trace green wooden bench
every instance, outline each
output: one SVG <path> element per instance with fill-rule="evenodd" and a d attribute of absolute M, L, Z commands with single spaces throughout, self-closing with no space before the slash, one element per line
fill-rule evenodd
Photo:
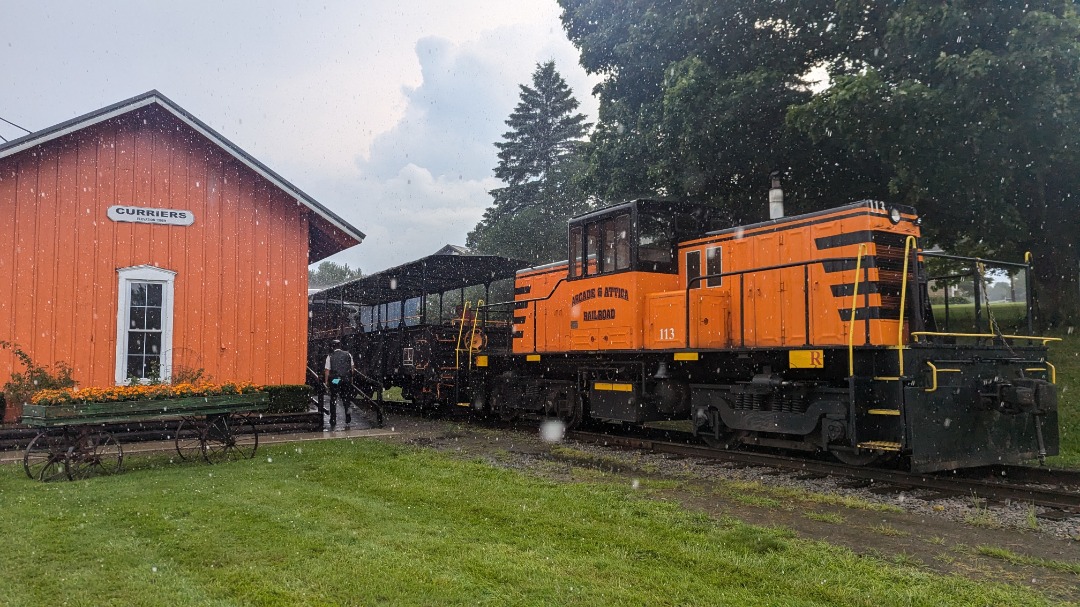
<path fill-rule="evenodd" d="M 28 405 L 23 410 L 22 423 L 42 430 L 29 444 L 24 455 L 24 469 L 30 478 L 44 481 L 83 478 L 94 475 L 116 473 L 122 467 L 123 449 L 117 440 L 101 427 L 105 424 L 167 419 L 176 419 L 178 423 L 174 439 L 175 448 L 182 459 L 201 458 L 211 463 L 232 458 L 252 458 L 258 446 L 258 431 L 246 413 L 264 410 L 269 406 L 270 396 L 266 392 L 244 394 L 192 397 L 156 400 L 83 403 L 67 405 Z"/>

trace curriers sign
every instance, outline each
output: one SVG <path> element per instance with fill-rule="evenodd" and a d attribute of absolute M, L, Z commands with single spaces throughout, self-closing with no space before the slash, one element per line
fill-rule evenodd
<path fill-rule="evenodd" d="M 189 210 L 161 209 L 117 205 L 109 207 L 107 215 L 111 220 L 119 222 L 129 222 L 167 225 L 190 226 L 194 220 L 194 214 Z"/>

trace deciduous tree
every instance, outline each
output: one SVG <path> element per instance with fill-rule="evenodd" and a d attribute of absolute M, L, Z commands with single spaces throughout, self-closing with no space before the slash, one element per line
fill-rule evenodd
<path fill-rule="evenodd" d="M 807 75 L 828 53 L 829 38 L 823 35 L 828 2 L 807 0 L 792 2 L 685 0 L 632 0 L 616 3 L 605 0 L 561 0 L 563 23 L 572 42 L 580 49 L 584 68 L 605 78 L 599 86 L 600 120 L 591 139 L 587 185 L 596 196 L 611 200 L 653 196 L 710 201 L 727 210 L 731 221 L 760 220 L 767 215 L 766 195 L 771 172 L 782 171 L 788 199 L 795 210 L 829 204 L 859 195 L 872 176 L 843 161 L 846 152 L 833 146 L 812 144 L 808 137 L 786 124 L 787 108 L 810 101 L 812 94 Z"/>
<path fill-rule="evenodd" d="M 1080 222 L 1076 194 L 1080 176 L 1080 25 L 1075 4 L 1069 0 L 1036 0 L 1022 3 L 975 0 L 886 2 L 837 1 L 833 37 L 842 51 L 831 58 L 832 87 L 790 112 L 791 123 L 820 142 L 839 143 L 863 165 L 877 164 L 883 177 L 878 197 L 911 204 L 925 214 L 928 240 L 960 253 L 1020 257 L 1025 250 L 1034 252 L 1038 293 L 1044 322 L 1073 324 L 1080 309 Z"/>
<path fill-rule="evenodd" d="M 1035 252 L 1036 286 L 1047 322 L 1072 322 L 1080 311 L 1080 219 L 1074 193 L 1079 185 L 1080 23 L 1072 0 L 1015 2 L 911 0 L 906 2 L 845 0 L 790 0 L 785 2 L 686 0 L 561 0 L 563 24 L 589 72 L 602 75 L 600 119 L 589 144 L 586 186 L 591 194 L 612 200 L 652 194 L 710 201 L 727 210 L 731 221 L 744 222 L 765 217 L 764 191 L 771 171 L 782 171 L 788 208 L 796 213 L 868 197 L 910 204 L 927 216 L 925 244 L 939 244 L 959 253 L 1019 257 L 1025 249 Z M 829 77 L 816 89 L 809 79 L 825 68 Z"/>
<path fill-rule="evenodd" d="M 362 276 L 361 270 L 351 268 L 347 264 L 341 264 L 330 261 L 322 261 L 313 272 L 309 267 L 309 287 L 314 288 L 323 288 L 335 285 Z"/>

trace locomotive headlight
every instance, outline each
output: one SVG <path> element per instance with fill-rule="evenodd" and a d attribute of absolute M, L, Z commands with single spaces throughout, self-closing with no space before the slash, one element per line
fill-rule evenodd
<path fill-rule="evenodd" d="M 901 213 L 899 209 L 895 207 L 891 207 L 889 210 L 889 217 L 890 221 L 894 224 L 898 224 L 901 220 Z"/>

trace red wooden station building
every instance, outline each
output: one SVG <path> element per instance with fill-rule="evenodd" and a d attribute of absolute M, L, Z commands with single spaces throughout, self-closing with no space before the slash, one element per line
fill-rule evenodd
<path fill-rule="evenodd" d="M 152 91 L 0 145 L 0 298 L 0 340 L 16 344 L 40 365 L 67 362 L 79 387 L 116 385 L 137 378 L 170 378 L 182 369 L 201 370 L 215 381 L 249 381 L 262 384 L 301 384 L 305 379 L 308 265 L 361 242 L 364 234 L 163 95 Z M 0 349 L 0 385 L 23 367 L 9 349 Z M 4 421 L 17 419 L 19 403 L 8 405 Z"/>

